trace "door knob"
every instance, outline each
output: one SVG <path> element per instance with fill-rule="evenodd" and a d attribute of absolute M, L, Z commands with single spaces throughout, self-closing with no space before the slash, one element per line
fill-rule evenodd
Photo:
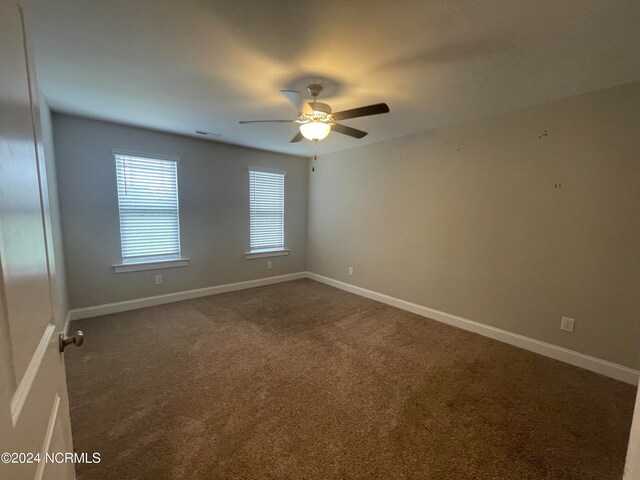
<path fill-rule="evenodd" d="M 66 336 L 63 332 L 59 333 L 58 337 L 59 341 L 59 352 L 63 352 L 68 345 L 73 343 L 75 346 L 79 346 L 83 344 L 84 336 L 83 331 L 76 331 L 74 335 L 70 336 Z"/>

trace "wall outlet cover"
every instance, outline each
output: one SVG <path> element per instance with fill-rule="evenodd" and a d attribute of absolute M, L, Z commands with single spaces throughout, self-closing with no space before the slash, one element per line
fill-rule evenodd
<path fill-rule="evenodd" d="M 575 319 L 567 317 L 562 317 L 560 329 L 569 332 L 573 332 L 574 330 L 575 323 Z"/>
<path fill-rule="evenodd" d="M 163 276 L 161 275 L 156 275 L 155 278 L 155 283 L 156 285 L 160 285 L 163 284 Z"/>
<path fill-rule="evenodd" d="M 353 267 L 349 267 L 348 270 L 348 274 L 351 276 L 355 275 L 354 274 L 354 269 Z"/>

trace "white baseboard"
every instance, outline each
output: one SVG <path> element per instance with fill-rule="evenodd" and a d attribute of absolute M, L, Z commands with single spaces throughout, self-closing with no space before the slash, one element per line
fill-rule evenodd
<path fill-rule="evenodd" d="M 634 385 L 638 384 L 640 371 L 564 348 L 470 320 L 454 315 L 356 286 L 310 272 L 306 272 L 306 277 L 331 286 L 404 310 L 469 331 L 539 354 L 576 366 Z"/>
<path fill-rule="evenodd" d="M 72 321 L 82 319 L 137 309 L 169 303 L 196 298 L 240 290 L 305 278 L 307 272 L 299 272 L 297 273 L 289 274 L 258 279 L 191 290 L 160 295 L 89 307 L 74 309 L 70 310 L 68 316 L 68 321 Z M 68 331 L 68 324 L 65 329 Z"/>
<path fill-rule="evenodd" d="M 637 385 L 639 381 L 640 371 L 554 345 L 437 310 L 310 272 L 296 273 L 173 293 L 89 307 L 69 310 L 65 324 L 65 332 L 68 332 L 71 321 L 148 307 L 201 297 L 289 281 L 303 278 L 307 278 L 404 310 L 469 331 L 591 371 L 628 383 Z"/>

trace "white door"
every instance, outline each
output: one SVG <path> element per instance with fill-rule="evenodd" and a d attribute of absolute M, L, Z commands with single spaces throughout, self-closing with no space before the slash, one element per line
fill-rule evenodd
<path fill-rule="evenodd" d="M 634 417 L 631 429 L 624 475 L 624 480 L 640 480 L 640 389 L 639 387 L 636 399 Z"/>
<path fill-rule="evenodd" d="M 21 11 L 13 0 L 0 0 L 0 456 L 0 478 L 10 480 L 44 479 L 69 480 L 75 478 L 73 464 L 58 455 L 55 462 L 46 462 L 46 453 L 72 452 L 70 425 L 63 359 L 57 344 L 57 333 L 62 326 L 54 323 L 46 232 L 48 217 L 43 152 L 35 74 L 24 31 Z"/>

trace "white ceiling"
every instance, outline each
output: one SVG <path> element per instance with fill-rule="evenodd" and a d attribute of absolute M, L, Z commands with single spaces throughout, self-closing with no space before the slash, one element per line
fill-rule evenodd
<path fill-rule="evenodd" d="M 278 91 L 284 88 L 302 89 L 313 79 L 322 80 L 331 95 L 324 98 L 336 111 L 384 101 L 390 106 L 390 114 L 344 121 L 348 125 L 371 133 L 361 141 L 333 133 L 317 146 L 317 153 L 331 152 L 640 79 L 640 0 L 314 0 L 27 0 L 27 20 L 34 46 L 40 84 L 53 110 L 190 135 L 197 129 L 223 134 L 221 141 L 288 153 L 311 155 L 314 150 L 310 142 L 288 144 L 297 127 L 287 124 L 238 125 L 239 120 L 295 117 L 295 110 Z"/>

